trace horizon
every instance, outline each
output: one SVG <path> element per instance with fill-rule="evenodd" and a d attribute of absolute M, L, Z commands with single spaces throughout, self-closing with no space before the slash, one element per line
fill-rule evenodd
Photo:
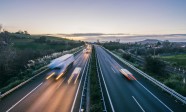
<path fill-rule="evenodd" d="M 109 35 L 107 39 L 114 35 L 126 35 L 123 38 L 134 41 L 133 39 L 141 40 L 141 36 L 145 36 L 146 40 L 146 36 L 157 35 L 166 41 L 167 37 L 160 36 L 162 35 L 182 35 L 186 34 L 186 15 L 185 10 L 186 0 L 155 0 L 157 1 L 147 0 L 138 1 L 136 0 L 132 1 L 128 0 L 120 0 L 116 1 L 108 0 L 98 1 L 100 0 L 87 1 L 83 0 L 71 1 L 61 0 L 63 1 L 55 0 L 48 0 L 44 1 L 40 0 L 35 1 L 35 0 L 30 1 L 22 0 L 2 0 L 0 3 L 0 25 L 1 23 L 4 29 L 10 32 L 16 32 L 20 30 L 24 31 L 25 29 L 29 33 L 35 35 L 70 35 L 83 36 L 81 39 L 87 38 L 85 34 L 90 34 L 91 37 L 96 34 Z M 175 41 L 186 41 L 186 36 L 179 36 L 179 38 L 175 36 L 170 36 L 168 39 Z M 114 40 L 115 39 L 119 36 L 115 36 Z M 92 40 L 97 40 L 98 36 L 97 38 Z M 126 37 L 130 36 L 131 38 Z"/>
<path fill-rule="evenodd" d="M 128 34 L 100 34 L 96 33 L 95 36 L 92 32 L 91 34 L 83 33 L 77 34 L 79 33 L 75 34 L 48 34 L 46 35 L 59 37 L 64 38 L 66 38 L 74 40 L 79 40 L 89 42 L 97 42 L 97 40 L 102 41 L 108 42 L 109 41 L 117 41 L 115 40 L 120 39 L 120 42 L 125 43 L 131 42 L 135 42 L 142 41 L 148 39 L 156 39 L 162 41 L 169 40 L 171 42 L 186 42 L 186 34 L 165 34 L 158 35 L 156 34 L 152 35 L 148 35 Z"/>
<path fill-rule="evenodd" d="M 137 1 L 136 0 L 132 1 L 127 0 L 123 1 L 119 0 L 116 2 L 110 0 L 106 2 L 105 0 L 101 1 L 96 0 L 92 1 L 79 0 L 77 1 L 70 1 L 62 0 L 64 1 L 54 0 L 47 0 L 44 2 L 41 0 L 36 1 L 14 0 L 2 0 L 0 3 L 0 11 L 1 15 L 0 20 L 0 24 L 2 24 L 4 29 L 13 32 L 20 30 L 26 30 L 32 34 L 48 34 L 65 33 L 69 34 L 76 33 L 89 33 L 100 32 L 108 34 L 109 33 L 140 34 L 179 34 L 186 33 L 186 13 L 185 15 L 186 6 L 185 8 L 186 1 L 182 0 L 161 0 L 151 1 L 147 0 Z"/>

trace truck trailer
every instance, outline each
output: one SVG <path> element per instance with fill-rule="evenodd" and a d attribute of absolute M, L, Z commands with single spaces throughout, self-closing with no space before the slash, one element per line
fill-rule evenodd
<path fill-rule="evenodd" d="M 51 61 L 51 63 L 47 66 L 51 69 L 59 69 L 59 73 L 57 75 L 56 73 L 52 75 L 56 75 L 58 77 L 55 79 L 59 79 L 67 70 L 70 66 L 72 66 L 75 59 L 74 60 L 74 55 L 72 54 L 67 54 L 65 55 L 64 55 Z"/>

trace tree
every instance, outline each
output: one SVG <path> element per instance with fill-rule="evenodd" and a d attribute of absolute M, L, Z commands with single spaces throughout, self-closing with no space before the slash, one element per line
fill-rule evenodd
<path fill-rule="evenodd" d="M 24 33 L 26 35 L 31 35 L 28 33 L 29 32 L 25 30 Z"/>
<path fill-rule="evenodd" d="M 24 32 L 20 30 L 17 32 L 14 33 L 18 34 L 24 34 Z"/>
<path fill-rule="evenodd" d="M 122 57 L 127 60 L 130 61 L 131 61 L 131 55 L 129 54 L 123 53 L 123 56 Z"/>
<path fill-rule="evenodd" d="M 167 40 L 165 40 L 162 44 L 164 48 L 169 49 L 167 48 L 171 47 L 171 43 Z"/>
<path fill-rule="evenodd" d="M 144 66 L 146 70 L 153 73 L 158 75 L 162 75 L 165 74 L 165 67 L 166 67 L 165 63 L 158 59 L 159 58 L 154 58 L 150 56 L 147 56 L 145 59 L 145 66 Z"/>
<path fill-rule="evenodd" d="M 159 40 L 156 44 L 157 47 L 161 45 L 161 42 Z"/>
<path fill-rule="evenodd" d="M 7 31 L 5 31 L 1 33 L 0 36 L 2 38 L 0 38 L 3 43 L 4 41 L 4 44 L 6 44 L 10 45 L 11 44 L 11 40 L 10 33 Z"/>

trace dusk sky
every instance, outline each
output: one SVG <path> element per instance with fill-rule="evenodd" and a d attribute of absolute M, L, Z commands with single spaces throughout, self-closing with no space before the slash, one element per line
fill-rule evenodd
<path fill-rule="evenodd" d="M 2 24 L 4 29 L 13 32 L 20 30 L 26 30 L 32 34 L 44 34 L 67 33 L 113 33 L 136 34 L 186 34 L 186 0 L 0 0 L 0 24 Z"/>

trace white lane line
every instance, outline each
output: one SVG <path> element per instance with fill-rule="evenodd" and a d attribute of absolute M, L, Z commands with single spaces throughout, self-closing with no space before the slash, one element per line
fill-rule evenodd
<path fill-rule="evenodd" d="M 155 98 L 162 104 L 171 112 L 173 112 L 173 110 L 172 110 L 165 104 L 157 97 L 151 92 L 149 91 L 151 90 L 149 90 L 138 81 L 136 80 L 143 88 L 147 91 Z"/>
<path fill-rule="evenodd" d="M 157 97 L 145 87 L 138 81 L 136 80 L 143 88 L 147 91 L 155 98 L 162 104 L 169 110 L 172 112 L 174 111 L 172 110 L 165 104 Z M 122 66 L 119 64 L 113 59 L 120 67 Z M 127 66 L 128 66 L 128 65 L 127 64 Z"/>
<path fill-rule="evenodd" d="M 109 55 L 109 54 L 102 49 L 104 51 L 102 52 L 106 52 L 104 54 L 106 58 L 107 56 L 109 60 L 108 60 L 111 64 L 115 63 L 116 64 L 121 68 L 124 68 L 119 64 L 110 56 Z"/>
<path fill-rule="evenodd" d="M 98 59 L 98 61 L 99 67 L 103 81 L 105 86 L 108 97 L 109 101 L 111 106 L 112 112 L 115 112 L 111 99 L 106 85 L 103 75 L 102 70 L 100 65 L 99 58 Z M 95 54 L 97 54 L 97 58 L 98 57 L 98 53 Z"/>
<path fill-rule="evenodd" d="M 82 104 L 83 100 L 82 102 L 83 98 L 84 93 L 83 93 L 85 89 L 85 86 L 86 82 L 85 82 L 87 79 L 88 69 L 89 71 L 90 59 L 93 57 L 90 57 L 89 62 L 88 66 L 87 67 L 85 78 L 83 86 L 83 89 L 81 93 L 82 93 L 81 98 L 80 105 L 79 112 L 82 112 Z M 91 52 L 90 56 L 93 54 Z"/>
<path fill-rule="evenodd" d="M 67 77 L 65 77 L 58 86 L 57 89 L 60 87 L 66 78 Z"/>
<path fill-rule="evenodd" d="M 9 112 L 10 111 L 17 105 L 27 97 L 39 87 L 43 84 L 43 82 L 41 83 L 31 91 L 21 99 L 16 103 L 15 104 L 10 107 L 12 108 L 10 108 L 5 112 Z"/>
<path fill-rule="evenodd" d="M 143 112 L 145 112 L 143 108 L 142 107 L 135 98 L 133 95 L 132 97 L 137 104 Z"/>
<path fill-rule="evenodd" d="M 114 73 L 116 73 L 114 69 L 113 68 L 112 66 L 111 68 Z"/>
<path fill-rule="evenodd" d="M 81 52 L 80 53 L 77 57 L 74 62 L 74 64 L 76 64 L 80 61 L 77 61 L 80 59 L 81 55 L 83 55 Z"/>
<path fill-rule="evenodd" d="M 84 67 L 80 81 L 79 86 L 78 84 L 78 89 L 77 89 L 75 97 L 73 103 L 71 110 L 71 112 L 73 112 L 73 111 L 77 97 L 79 90 L 82 80 L 85 69 L 87 64 L 89 60 L 88 59 Z"/>

